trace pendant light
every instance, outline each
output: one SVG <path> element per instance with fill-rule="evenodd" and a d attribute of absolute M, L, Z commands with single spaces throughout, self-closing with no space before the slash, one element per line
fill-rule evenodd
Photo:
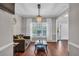
<path fill-rule="evenodd" d="M 41 5 L 39 4 L 37 4 L 38 10 L 38 16 L 36 17 L 37 21 L 37 22 L 41 22 L 42 20 L 42 16 L 40 16 L 40 11 Z"/>

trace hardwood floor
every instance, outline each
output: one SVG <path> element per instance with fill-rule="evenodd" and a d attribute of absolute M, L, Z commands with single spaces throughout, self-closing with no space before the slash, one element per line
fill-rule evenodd
<path fill-rule="evenodd" d="M 59 41 L 55 43 L 56 42 L 51 43 L 53 42 L 49 42 L 48 45 L 48 52 L 47 56 L 68 56 L 68 41 L 66 40 L 61 40 L 63 41 Z M 35 48 L 34 43 L 31 43 L 29 47 L 28 47 L 24 53 L 16 53 L 16 56 L 35 56 L 34 51 Z M 44 54 L 43 56 L 45 56 Z M 39 54 L 39 56 L 40 56 L 40 55 Z"/>

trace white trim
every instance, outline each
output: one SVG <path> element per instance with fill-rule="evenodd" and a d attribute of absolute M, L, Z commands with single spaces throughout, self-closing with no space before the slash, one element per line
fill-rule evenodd
<path fill-rule="evenodd" d="M 59 39 L 56 41 L 61 40 L 69 40 L 67 39 Z"/>
<path fill-rule="evenodd" d="M 69 42 L 69 45 L 71 45 L 77 48 L 79 48 L 79 45 L 76 44 L 72 42 Z"/>
<path fill-rule="evenodd" d="M 4 50 L 5 49 L 13 44 L 13 43 L 14 42 L 10 43 L 1 47 L 0 46 L 0 51 Z"/>
<path fill-rule="evenodd" d="M 58 42 L 55 40 L 47 40 L 47 42 Z"/>
<path fill-rule="evenodd" d="M 58 42 L 55 40 L 47 40 L 47 42 Z M 32 40 L 31 42 L 36 42 Z"/>

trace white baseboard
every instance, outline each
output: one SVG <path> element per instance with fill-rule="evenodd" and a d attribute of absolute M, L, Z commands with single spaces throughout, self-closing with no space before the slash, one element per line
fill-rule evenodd
<path fill-rule="evenodd" d="M 60 40 L 69 40 L 67 39 L 57 39 Z"/>
<path fill-rule="evenodd" d="M 58 42 L 55 40 L 49 40 L 46 42 Z"/>
<path fill-rule="evenodd" d="M 49 40 L 46 42 L 58 42 L 55 40 Z M 31 42 L 36 42 L 32 40 Z"/>
<path fill-rule="evenodd" d="M 79 48 L 79 45 L 76 44 L 72 42 L 69 42 L 69 45 L 71 45 L 75 47 L 75 48 Z"/>
<path fill-rule="evenodd" d="M 13 41 L 12 43 L 10 43 L 1 47 L 0 46 L 0 51 L 1 51 L 7 48 L 12 45 L 13 45 Z"/>

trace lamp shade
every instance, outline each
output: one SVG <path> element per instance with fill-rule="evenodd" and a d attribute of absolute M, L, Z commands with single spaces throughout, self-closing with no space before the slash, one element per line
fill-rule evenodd
<path fill-rule="evenodd" d="M 38 16 L 36 17 L 37 21 L 38 22 L 42 22 L 42 16 Z"/>

